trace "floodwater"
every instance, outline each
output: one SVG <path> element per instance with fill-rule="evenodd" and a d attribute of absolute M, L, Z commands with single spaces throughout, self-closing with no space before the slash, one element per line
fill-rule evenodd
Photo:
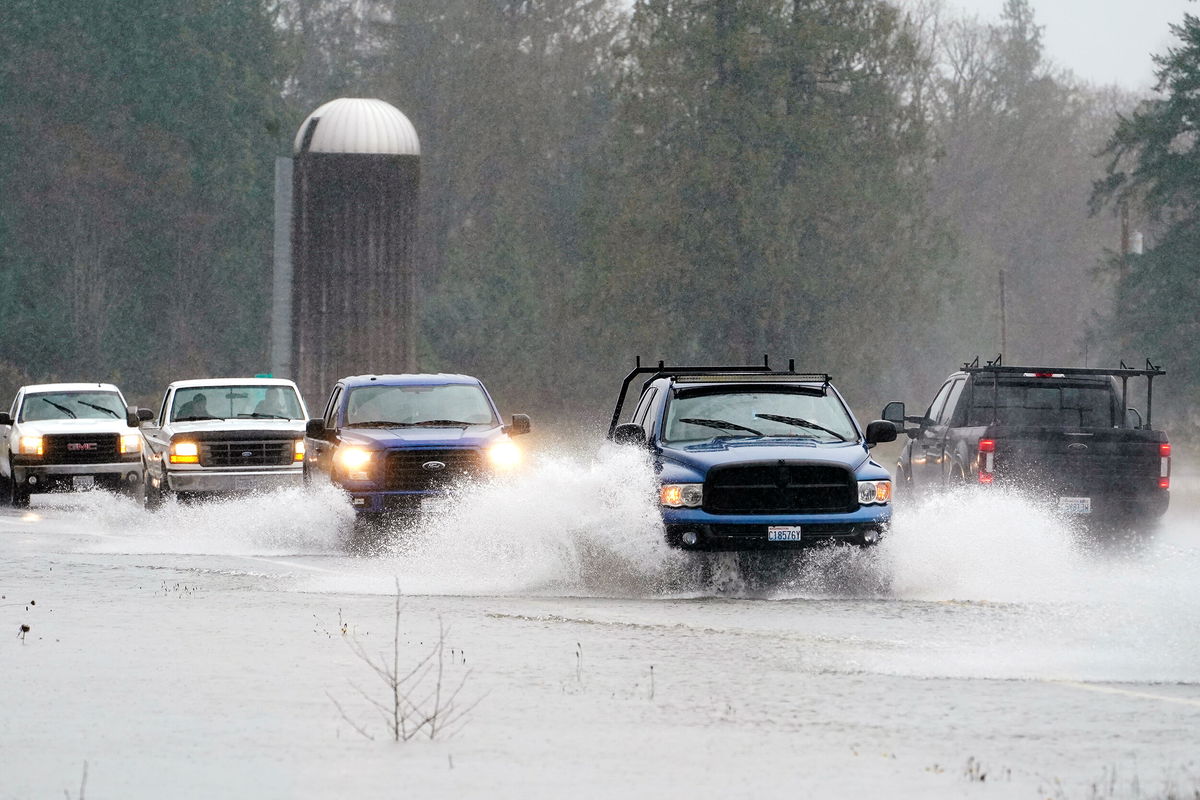
<path fill-rule="evenodd" d="M 547 455 L 517 477 L 465 490 L 430 509 L 422 524 L 365 545 L 353 537 L 353 513 L 337 491 L 289 491 L 146 512 L 130 501 L 100 493 L 35 498 L 32 509 L 0 511 L 0 668 L 5 707 L 0 722 L 0 799 L 59 796 L 97 798 L 478 797 L 1027 797 L 1031 798 L 1194 797 L 1200 786 L 1200 495 L 1196 483 L 1178 478 L 1171 512 L 1158 530 L 1139 536 L 1096 536 L 1016 496 L 966 493 L 899 509 L 891 534 L 877 548 L 824 550 L 766 565 L 716 558 L 715 581 L 702 577 L 695 557 L 661 545 L 651 472 L 634 454 L 616 451 L 597 456 Z M 395 693 L 385 678 L 414 671 Z"/>

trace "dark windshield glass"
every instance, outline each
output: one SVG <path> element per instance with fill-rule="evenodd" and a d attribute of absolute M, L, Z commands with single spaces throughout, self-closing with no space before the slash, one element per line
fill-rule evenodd
<path fill-rule="evenodd" d="M 1052 382 L 1045 379 L 1020 382 L 1002 381 L 993 389 L 992 381 L 981 380 L 974 386 L 967 426 L 992 425 L 994 412 L 995 424 L 1038 427 L 1113 427 L 1116 423 L 1116 395 L 1109 386 L 1099 383 L 1074 383 Z"/>
<path fill-rule="evenodd" d="M 189 419 L 263 418 L 304 419 L 304 414 L 296 391 L 292 386 L 231 385 L 209 386 L 177 389 L 174 395 L 170 416 L 170 421 L 185 421 Z"/>
<path fill-rule="evenodd" d="M 497 425 L 492 407 L 480 386 L 468 384 L 442 385 L 368 386 L 351 389 L 347 403 L 346 424 L 351 425 L 376 422 L 381 424 L 414 425 L 439 421 L 463 423 L 471 425 Z"/>
<path fill-rule="evenodd" d="M 671 399 L 662 440 L 669 442 L 705 440 L 718 436 L 786 436 L 808 438 L 820 441 L 857 441 L 858 434 L 847 412 L 834 394 L 748 390 L 719 392 L 681 393 Z"/>
<path fill-rule="evenodd" d="M 20 413 L 20 421 L 32 421 L 62 419 L 115 419 L 124 420 L 126 416 L 126 408 L 119 394 L 109 391 L 82 391 L 80 392 L 54 392 L 27 394 Z"/>

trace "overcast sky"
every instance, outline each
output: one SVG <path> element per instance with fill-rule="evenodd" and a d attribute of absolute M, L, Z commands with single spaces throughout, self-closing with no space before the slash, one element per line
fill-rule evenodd
<path fill-rule="evenodd" d="M 1116 83 L 1133 90 L 1148 89 L 1153 83 L 1152 53 L 1162 53 L 1174 43 L 1167 25 L 1181 22 L 1185 12 L 1200 16 L 1200 4 L 1191 0 L 1031 0 L 1037 22 L 1044 27 L 1045 54 L 1055 63 L 1094 83 Z M 989 22 L 998 19 L 1005 0 L 949 0 L 950 4 Z"/>

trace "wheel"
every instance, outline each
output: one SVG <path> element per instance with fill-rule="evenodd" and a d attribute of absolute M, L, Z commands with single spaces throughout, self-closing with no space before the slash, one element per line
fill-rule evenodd
<path fill-rule="evenodd" d="M 12 468 L 10 459 L 10 468 L 9 477 L 4 480 L 4 497 L 13 508 L 21 508 L 28 507 L 30 500 L 30 491 L 15 480 L 15 474 Z"/>
<path fill-rule="evenodd" d="M 151 478 L 151 474 L 148 469 L 145 474 L 144 483 L 144 503 L 146 508 L 150 510 L 156 510 L 162 507 L 162 506 L 171 495 L 171 491 L 167 485 L 165 474 L 161 478 L 159 486 L 154 486 Z"/>

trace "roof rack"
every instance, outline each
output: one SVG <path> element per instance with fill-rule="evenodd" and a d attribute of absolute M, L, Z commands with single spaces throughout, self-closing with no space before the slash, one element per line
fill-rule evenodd
<path fill-rule="evenodd" d="M 1130 378 L 1144 377 L 1147 382 L 1147 398 L 1145 427 L 1149 428 L 1152 420 L 1152 396 L 1153 378 L 1167 374 L 1160 366 L 1154 364 L 1147 357 L 1144 368 L 1131 368 L 1121 360 L 1119 368 L 1070 368 L 1039 366 L 1011 366 L 1002 364 L 1002 357 L 999 353 L 995 358 L 980 367 L 978 355 L 970 362 L 964 362 L 962 371 L 971 374 L 992 374 L 994 384 L 995 379 L 1002 375 L 1021 375 L 1032 374 L 1046 376 L 1078 377 L 1083 376 L 1113 377 L 1122 380 L 1122 407 L 1128 407 L 1128 382 Z"/>
<path fill-rule="evenodd" d="M 787 370 L 776 370 L 771 367 L 769 357 L 764 355 L 762 364 L 729 366 L 668 365 L 661 360 L 655 365 L 643 365 L 640 355 L 636 358 L 635 367 L 624 379 L 610 423 L 607 436 L 611 437 L 619 421 L 626 393 L 633 380 L 640 375 L 649 375 L 642 387 L 661 377 L 678 378 L 686 382 L 729 382 L 740 381 L 819 382 L 828 387 L 832 377 L 824 373 L 795 373 L 795 359 L 789 359 Z"/>

